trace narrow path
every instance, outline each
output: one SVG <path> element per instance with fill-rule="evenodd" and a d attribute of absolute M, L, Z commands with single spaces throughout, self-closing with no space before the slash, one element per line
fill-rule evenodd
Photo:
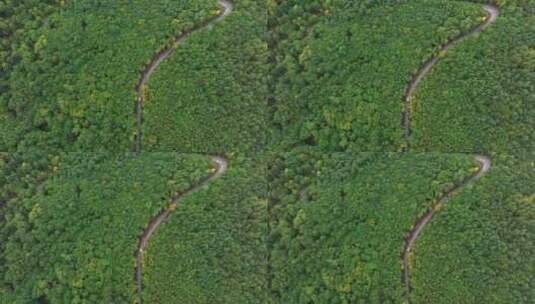
<path fill-rule="evenodd" d="M 402 265 L 403 269 L 402 278 L 402 283 L 405 288 L 405 302 L 411 304 L 410 263 L 410 253 L 422 231 L 439 209 L 448 202 L 451 197 L 465 188 L 465 187 L 479 179 L 490 169 L 491 161 L 489 157 L 482 155 L 474 155 L 475 160 L 479 163 L 479 169 L 472 175 L 467 178 L 461 183 L 451 189 L 439 198 L 436 204 L 431 208 L 421 217 L 417 221 L 405 240 L 402 253 Z M 499 9 L 493 5 L 484 5 L 483 8 L 487 13 L 487 17 L 483 22 L 466 33 L 460 35 L 452 39 L 440 48 L 438 52 L 423 64 L 412 78 L 407 87 L 403 99 L 402 123 L 404 130 L 404 134 L 405 144 L 403 149 L 406 153 L 410 148 L 411 124 L 411 99 L 419 84 L 424 77 L 430 72 L 433 67 L 440 59 L 439 54 L 445 52 L 458 43 L 471 36 L 478 33 L 496 21 L 499 14 Z"/>
<path fill-rule="evenodd" d="M 410 283 L 410 253 L 415 243 L 418 239 L 422 231 L 432 218 L 437 211 L 448 202 L 451 197 L 462 190 L 467 186 L 480 178 L 490 169 L 491 161 L 487 156 L 481 155 L 476 155 L 474 156 L 479 165 L 479 169 L 472 175 L 467 178 L 461 183 L 451 189 L 439 198 L 438 202 L 421 217 L 419 218 L 407 237 L 404 242 L 402 257 L 403 270 L 402 281 L 405 287 L 406 303 L 410 303 L 410 294 L 412 290 Z"/>
<path fill-rule="evenodd" d="M 205 178 L 184 192 L 176 194 L 171 200 L 169 206 L 152 219 L 149 224 L 140 237 L 136 254 L 136 270 L 135 274 L 136 278 L 138 294 L 138 304 L 142 304 L 143 256 L 144 251 L 150 239 L 159 226 L 167 219 L 172 212 L 184 198 L 200 190 L 212 181 L 216 179 L 225 173 L 228 167 L 228 162 L 224 157 L 218 156 L 212 156 L 212 160 L 216 168 L 215 173 Z"/>
<path fill-rule="evenodd" d="M 209 28 L 222 20 L 232 12 L 233 8 L 233 4 L 226 0 L 217 0 L 222 10 L 219 15 L 207 20 L 190 30 L 175 38 L 173 44 L 168 48 L 154 55 L 150 62 L 141 73 L 136 89 L 135 113 L 136 115 L 136 133 L 134 143 L 134 152 L 141 152 L 144 92 L 146 84 L 152 75 L 164 60 L 170 56 L 183 42 L 193 34 L 204 29 Z M 156 217 L 152 218 L 148 225 L 139 238 L 139 242 L 136 252 L 136 263 L 135 276 L 138 295 L 137 304 L 142 304 L 143 278 L 143 253 L 150 239 L 157 229 L 169 216 L 172 212 L 184 198 L 200 190 L 212 181 L 225 173 L 228 167 L 228 162 L 223 156 L 211 156 L 213 162 L 216 167 L 216 171 L 212 175 L 208 176 L 184 192 L 176 194 L 170 201 L 169 206 L 160 212 Z"/>
<path fill-rule="evenodd" d="M 423 64 L 413 76 L 406 89 L 403 98 L 402 125 L 404 129 L 404 138 L 405 142 L 404 149 L 406 151 L 410 149 L 411 126 L 411 99 L 414 93 L 421 81 L 431 70 L 436 63 L 440 61 L 441 58 L 439 54 L 441 54 L 447 51 L 455 45 L 461 42 L 467 38 L 482 31 L 484 29 L 496 21 L 499 14 L 499 11 L 497 7 L 492 5 L 484 5 L 483 9 L 487 12 L 487 16 L 484 22 L 473 28 L 469 31 L 458 36 L 452 39 L 441 47 L 434 55 Z"/>
<path fill-rule="evenodd" d="M 202 30 L 208 28 L 224 19 L 228 15 L 233 11 L 233 4 L 226 0 L 218 0 L 218 4 L 222 7 L 222 12 L 218 15 L 199 24 L 190 30 L 175 38 L 173 44 L 168 48 L 154 55 L 150 62 L 141 73 L 140 78 L 136 86 L 136 99 L 135 103 L 136 125 L 136 133 L 134 141 L 134 152 L 141 152 L 142 138 L 143 108 L 144 94 L 146 84 L 152 75 L 164 60 L 168 58 L 183 42 L 193 34 Z"/>

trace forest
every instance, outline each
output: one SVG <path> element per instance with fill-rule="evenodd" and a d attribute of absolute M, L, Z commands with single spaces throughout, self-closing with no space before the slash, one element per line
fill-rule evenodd
<path fill-rule="evenodd" d="M 281 145 L 283 149 L 296 144 L 311 143 L 330 151 L 363 151 L 396 152 L 402 147 L 400 121 L 404 88 L 415 70 L 442 43 L 450 37 L 468 29 L 478 22 L 483 13 L 478 6 L 448 1 L 425 0 L 421 1 L 404 1 L 398 5 L 376 5 L 372 8 L 358 6 L 354 7 L 332 6 L 318 7 L 312 4 L 303 6 L 291 5 L 302 1 L 288 1 L 283 5 L 275 7 L 270 23 L 270 42 L 273 46 L 273 104 L 270 110 L 274 145 Z M 311 12 L 304 17 L 294 18 L 296 14 L 303 15 L 302 11 Z"/>
<path fill-rule="evenodd" d="M 168 151 L 218 153 L 225 152 L 239 152 L 253 157 L 265 148 L 266 140 L 267 46 L 264 40 L 266 35 L 266 24 L 265 6 L 262 1 L 236 1 L 231 18 L 226 19 L 209 30 L 196 33 L 180 46 L 148 83 L 147 90 L 147 101 L 144 110 L 143 139 L 148 151 Z"/>
<path fill-rule="evenodd" d="M 533 188 L 535 181 L 535 170 L 534 162 L 520 161 L 504 154 L 495 156 L 498 161 L 488 176 L 472 186 L 472 190 L 459 193 L 430 225 L 415 248 L 414 257 L 414 302 L 451 303 L 529 303 L 534 301 L 533 286 L 533 278 L 535 259 L 533 254 L 534 238 L 535 195 Z"/>
<path fill-rule="evenodd" d="M 190 184 L 203 177 L 211 167 L 206 156 L 185 155 L 169 153 L 153 153 L 144 155 L 128 154 L 117 156 L 106 153 L 85 154 L 81 153 L 66 153 L 55 157 L 51 160 L 52 166 L 50 176 L 38 185 L 37 194 L 12 198 L 3 209 L 1 227 L 2 261 L 1 265 L 0 303 L 29 303 L 34 299 L 56 303 L 93 303 L 98 302 L 121 303 L 131 303 L 135 292 L 132 267 L 136 245 L 135 240 L 144 226 L 167 202 L 172 193 L 188 188 Z M 4 156 L 4 163 L 17 161 L 16 156 Z"/>
<path fill-rule="evenodd" d="M 268 295 L 266 288 L 266 267 L 265 263 L 267 254 L 266 235 L 267 224 L 266 171 L 260 159 L 237 158 L 230 161 L 229 171 L 204 191 L 186 199 L 147 247 L 146 303 L 267 303 Z"/>
<path fill-rule="evenodd" d="M 34 10 L 41 11 L 34 5 L 41 1 L 25 0 L 12 9 L 9 4 L 4 4 L 6 29 L 6 69 L 7 79 L 2 79 L 3 92 L 0 99 L 2 116 L 0 151 L 15 152 L 30 149 L 72 151 L 83 152 L 92 151 L 129 152 L 134 134 L 135 120 L 134 114 L 135 87 L 139 72 L 155 52 L 163 48 L 178 34 L 217 11 L 214 1 L 195 1 L 193 5 L 188 1 L 109 1 L 51 1 L 46 8 L 56 12 L 45 19 L 41 14 L 26 16 Z"/>
<path fill-rule="evenodd" d="M 390 303 L 533 303 L 535 286 L 535 136 L 535 0 L 388 0 L 366 1 L 330 0 L 0 0 L 0 304 L 67 303 L 317 304 Z"/>
<path fill-rule="evenodd" d="M 524 7 L 512 5 L 504 7 L 495 25 L 482 32 L 477 39 L 468 40 L 450 51 L 432 73 L 423 82 L 415 97 L 413 122 L 414 126 L 414 149 L 420 151 L 490 151 L 503 152 L 524 159 L 534 159 L 535 139 L 533 129 L 535 122 L 535 110 L 532 106 L 535 100 L 534 74 L 535 66 L 535 34 L 534 5 Z M 452 79 L 451 74 L 457 74 Z"/>
<path fill-rule="evenodd" d="M 274 193 L 282 193 L 273 199 L 272 228 L 270 239 L 273 249 L 271 258 L 273 262 L 272 291 L 276 303 L 395 303 L 402 299 L 403 288 L 399 279 L 400 271 L 399 257 L 403 240 L 416 218 L 433 204 L 433 200 L 453 185 L 460 182 L 476 166 L 467 155 L 384 153 L 358 153 L 349 158 L 347 154 L 328 154 L 304 149 L 298 153 L 285 155 L 277 160 L 272 183 Z"/>

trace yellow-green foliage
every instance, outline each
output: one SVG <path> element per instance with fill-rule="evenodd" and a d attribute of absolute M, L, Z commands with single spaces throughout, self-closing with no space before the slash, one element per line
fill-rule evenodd
<path fill-rule="evenodd" d="M 460 2 L 426 0 L 422 1 L 404 1 L 398 4 L 387 1 L 366 5 L 341 1 L 335 4 L 324 1 L 286 1 L 273 8 L 269 21 L 272 67 L 271 71 L 273 102 L 270 108 L 273 144 L 286 147 L 297 144 L 314 144 L 330 151 L 398 151 L 402 143 L 401 115 L 403 94 L 413 73 L 444 43 L 450 38 L 473 27 L 484 13 L 478 5 L 469 5 Z"/>
<path fill-rule="evenodd" d="M 169 204 L 169 199 L 177 192 L 186 190 L 194 183 L 209 175 L 212 164 L 209 158 L 204 156 L 163 153 L 114 155 L 101 153 L 97 154 L 72 153 L 63 155 L 53 161 L 60 168 L 37 185 L 28 185 L 21 181 L 18 185 L 18 195 L 10 198 L 2 209 L 0 231 L 1 256 L 0 303 L 32 303 L 39 299 L 54 303 L 132 303 L 135 298 L 134 261 L 138 238 L 151 219 Z M 6 164 L 24 161 L 16 156 L 5 156 Z M 37 187 L 34 193 L 25 193 L 23 187 Z"/>
<path fill-rule="evenodd" d="M 404 239 L 413 226 L 417 218 L 430 208 L 440 195 L 462 181 L 468 175 L 473 164 L 471 157 L 465 155 L 376 153 L 330 154 L 302 149 L 278 157 L 273 168 L 273 181 L 270 185 L 273 201 L 270 243 L 272 267 L 272 295 L 276 303 L 391 303 L 402 302 L 404 287 L 400 281 L 401 269 L 400 257 Z"/>
<path fill-rule="evenodd" d="M 446 152 L 457 151 L 490 153 L 495 152 L 507 153 L 524 159 L 533 157 L 535 149 L 535 133 L 533 129 L 535 118 L 534 98 L 535 94 L 535 77 L 533 73 L 535 66 L 535 22 L 529 9 L 535 10 L 535 4 L 524 8 L 511 6 L 503 7 L 497 20 L 479 34 L 469 38 L 452 48 L 421 83 L 413 99 L 414 104 L 413 119 L 413 150 L 418 151 L 437 151 Z"/>
<path fill-rule="evenodd" d="M 448 204 L 433 220 L 417 243 L 413 253 L 412 285 L 414 290 L 413 303 L 531 303 L 533 296 L 533 274 L 535 270 L 533 218 L 535 214 L 534 188 L 535 176 L 534 163 L 514 160 L 497 154 L 493 166 L 486 176 L 469 188 L 454 196 Z"/>
<path fill-rule="evenodd" d="M 239 152 L 251 155 L 264 150 L 267 130 L 265 121 L 267 101 L 267 45 L 264 39 L 266 35 L 266 21 L 265 6 L 262 1 L 235 1 L 233 12 L 220 22 L 207 29 L 194 33 L 160 66 L 149 82 L 150 94 L 144 110 L 143 139 L 146 149 L 152 151 L 166 151 L 224 153 Z"/>
<path fill-rule="evenodd" d="M 190 1 L 152 0 L 120 1 L 101 1 L 83 0 L 69 1 L 44 21 L 41 15 L 54 10 L 39 1 L 25 0 L 21 5 L 9 2 L 0 8 L 7 16 L 0 24 L 0 31 L 5 24 L 19 29 L 14 36 L 7 32 L 7 39 L 2 38 L 2 69 L 7 64 L 0 83 L 0 151 L 24 151 L 29 148 L 45 150 L 53 148 L 71 151 L 97 151 L 102 150 L 126 152 L 131 150 L 135 123 L 134 107 L 135 97 L 135 86 L 145 65 L 161 47 L 166 45 L 189 25 L 200 22 L 212 14 L 216 6 L 215 0 Z M 180 27 L 172 22 L 178 18 L 184 22 Z M 18 24 L 22 22 L 26 22 L 23 27 Z M 13 13 L 11 7 L 17 8 Z"/>

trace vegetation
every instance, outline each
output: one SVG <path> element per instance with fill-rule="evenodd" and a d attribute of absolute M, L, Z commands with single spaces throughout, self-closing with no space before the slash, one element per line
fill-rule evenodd
<path fill-rule="evenodd" d="M 19 1 L 0 1 L 0 100 L 0 151 L 7 151 L 7 144 L 15 142 L 16 133 L 14 131 L 16 123 L 9 114 L 10 109 L 5 105 L 9 99 L 9 85 L 8 81 L 10 73 L 19 62 L 23 59 L 23 54 L 28 59 L 28 53 L 33 51 L 33 46 L 37 43 L 38 37 L 35 32 L 43 26 L 48 15 L 52 13 L 59 5 L 58 1 L 42 1 L 23 0 Z"/>
<path fill-rule="evenodd" d="M 352 7 L 341 1 L 326 1 L 303 4 L 299 1 L 287 1 L 280 5 L 271 7 L 270 29 L 271 43 L 274 47 L 272 77 L 274 94 L 272 110 L 273 141 L 285 147 L 298 143 L 305 144 L 314 144 L 329 150 L 376 151 L 397 151 L 401 147 L 402 131 L 400 127 L 403 93 L 414 71 L 443 43 L 451 37 L 469 29 L 479 22 L 483 12 L 479 6 L 446 1 L 425 0 L 421 1 L 407 1 L 400 4 L 382 4 Z"/>
<path fill-rule="evenodd" d="M 265 169 L 260 159 L 243 159 L 237 158 L 230 161 L 228 171 L 222 176 L 212 182 L 208 188 L 184 199 L 165 224 L 161 226 L 150 242 L 145 254 L 146 262 L 144 279 L 146 303 L 266 303 L 268 295 L 266 291 L 266 244 L 265 240 L 266 226 L 266 192 Z"/>
<path fill-rule="evenodd" d="M 535 3 L 522 5 L 511 2 L 511 5 L 503 7 L 497 21 L 477 36 L 466 40 L 453 48 L 421 83 L 414 98 L 413 125 L 413 148 L 419 151 L 464 151 L 505 152 L 526 159 L 526 157 L 533 159 L 535 148 L 535 136 L 533 130 L 535 123 L 535 109 L 532 105 L 535 94 L 534 77 L 533 71 L 535 67 L 535 21 L 533 17 Z"/>
<path fill-rule="evenodd" d="M 532 251 L 535 245 L 533 220 L 535 213 L 535 193 L 533 187 L 535 180 L 534 162 L 520 162 L 503 155 L 493 156 L 494 164 L 489 174 L 471 187 L 454 196 L 450 202 L 430 224 L 418 242 L 412 256 L 413 272 L 412 284 L 414 289 L 413 296 L 413 303 L 531 303 L 534 299 L 535 284 L 533 280 L 535 269 L 535 257 Z"/>
<path fill-rule="evenodd" d="M 145 148 L 152 151 L 172 150 L 184 152 L 238 152 L 250 154 L 261 151 L 264 147 L 265 139 L 267 48 L 265 41 L 266 29 L 265 7 L 262 1 L 241 1 L 232 1 L 235 5 L 232 13 L 222 21 L 209 29 L 196 33 L 187 39 L 158 69 L 148 84 L 148 99 L 144 107 L 143 139 Z"/>
<path fill-rule="evenodd" d="M 403 241 L 415 222 L 438 197 L 477 168 L 470 156 L 462 155 L 378 153 L 338 154 L 312 153 L 302 150 L 279 158 L 273 170 L 273 187 L 270 192 L 273 197 L 271 245 L 272 249 L 272 292 L 276 303 L 399 303 L 403 298 L 404 289 L 400 280 L 401 267 L 400 258 Z"/>
<path fill-rule="evenodd" d="M 454 207 L 447 205 L 432 221 L 434 231 L 417 242 L 417 252 L 412 255 L 414 303 L 529 303 L 533 301 L 532 263 L 533 231 L 529 221 L 534 215 L 531 185 L 533 181 L 533 110 L 529 103 L 533 96 L 532 58 L 534 2 L 529 1 L 499 1 L 503 5 L 498 21 L 479 35 L 466 40 L 449 51 L 417 90 L 413 105 L 413 146 L 416 151 L 484 153 L 491 155 L 494 167 L 476 186 L 463 189 Z M 336 6 L 336 1 L 304 5 L 288 1 L 271 7 L 275 17 L 270 20 L 273 68 L 272 73 L 274 97 L 272 103 L 273 142 L 284 149 L 298 145 L 313 145 L 323 151 L 393 151 L 401 147 L 400 108 L 401 97 L 409 78 L 438 45 L 481 22 L 482 7 L 462 1 L 450 2 L 417 1 L 393 6 L 389 2 L 354 6 Z M 299 174 L 306 166 L 293 159 L 283 173 L 300 177 L 283 179 L 291 190 L 272 193 L 277 227 L 272 230 L 273 292 L 276 300 L 286 303 L 351 303 L 361 301 L 366 303 L 401 302 L 399 253 L 386 247 L 402 229 L 394 229 L 383 236 L 371 233 L 365 218 L 377 204 L 390 202 L 391 186 L 396 175 L 392 168 L 377 168 L 377 173 L 355 170 L 362 179 L 379 178 L 362 186 L 366 193 L 349 194 L 358 182 L 352 175 L 330 183 L 313 172 Z M 394 227 L 405 219 L 412 222 L 417 218 L 408 206 L 395 210 L 396 219 L 386 225 Z M 426 175 L 405 173 L 408 185 L 418 185 Z M 320 183 L 315 188 L 302 192 L 303 183 Z M 306 193 L 298 204 L 300 194 L 317 189 L 311 200 Z M 338 173 L 352 166 L 346 163 L 335 168 Z M 367 231 L 365 240 L 356 240 L 359 231 Z M 388 208 L 383 208 L 377 214 L 389 218 Z M 409 188 L 396 195 L 413 197 Z M 411 27 L 409 40 L 404 35 L 405 27 Z M 416 187 L 436 199 L 424 186 Z M 382 174 L 395 174 L 389 179 L 379 179 Z M 412 209 L 422 213 L 426 208 L 421 205 Z M 451 208 L 450 214 L 443 220 L 442 213 Z M 438 9 L 451 6 L 447 14 Z M 366 252 L 365 260 L 358 255 Z M 282 187 L 276 181 L 273 187 Z"/>
<path fill-rule="evenodd" d="M 484 153 L 492 158 L 492 166 L 482 179 L 456 193 L 425 228 L 411 253 L 411 303 L 534 303 L 534 185 L 535 137 L 534 132 L 535 4 L 534 0 L 495 0 L 502 7 L 496 23 L 449 50 L 420 84 L 411 102 L 412 126 L 411 153 L 395 153 L 404 147 L 401 119 L 403 93 L 412 76 L 445 42 L 483 22 L 485 0 L 463 1 L 234 0 L 234 11 L 222 21 L 189 37 L 159 66 L 147 84 L 143 108 L 143 149 L 150 153 L 130 154 L 136 130 L 134 105 L 139 74 L 156 53 L 168 48 L 176 37 L 222 13 L 216 0 L 132 0 L 128 1 L 60 0 L 0 0 L 0 303 L 132 303 L 137 299 L 134 271 L 138 237 L 154 216 L 169 204 L 170 197 L 214 172 L 208 153 L 228 156 L 229 170 L 206 187 L 186 197 L 152 237 L 144 254 L 143 303 L 402 303 L 404 288 L 400 279 L 402 242 L 417 220 L 444 193 L 478 168 L 470 153 Z"/>
<path fill-rule="evenodd" d="M 0 26 L 17 29 L 12 39 L 7 39 L 1 48 L 8 54 L 1 57 L 9 59 L 5 68 L 8 76 L 2 80 L 0 100 L 0 151 L 19 151 L 26 152 L 31 149 L 49 150 L 54 149 L 73 151 L 95 151 L 102 150 L 127 152 L 131 149 L 134 134 L 135 118 L 134 114 L 135 88 L 140 71 L 156 51 L 164 47 L 174 36 L 216 12 L 215 0 L 194 1 L 146 0 L 127 1 L 66 1 L 59 12 L 53 14 L 43 23 L 42 13 L 53 10 L 49 7 L 35 17 L 26 17 L 46 4 L 35 4 L 40 1 L 26 0 L 21 5 L 3 1 L 0 10 L 7 16 Z M 5 35 L 10 36 L 11 29 Z"/>
<path fill-rule="evenodd" d="M 134 260 L 138 237 L 151 218 L 169 203 L 169 199 L 175 192 L 187 189 L 191 184 L 209 174 L 212 165 L 209 158 L 203 156 L 161 153 L 138 155 L 131 154 L 116 156 L 109 154 L 64 154 L 53 159 L 53 175 L 44 181 L 33 196 L 18 196 L 9 201 L 3 210 L 4 214 L 0 232 L 0 242 L 3 246 L 0 283 L 0 303 L 28 303 L 38 300 L 53 303 L 132 303 L 136 290 L 133 278 Z"/>
<path fill-rule="evenodd" d="M 472 187 L 459 193 L 431 224 L 417 244 L 412 257 L 413 269 L 413 303 L 531 303 L 534 299 L 533 264 L 534 229 L 532 224 L 535 213 L 533 164 L 535 147 L 532 129 L 535 124 L 535 113 L 531 101 L 535 95 L 533 84 L 535 23 L 532 17 L 535 10 L 535 2 L 529 1 L 501 1 L 500 16 L 495 23 L 480 34 L 465 41 L 451 50 L 421 84 L 414 99 L 413 124 L 413 149 L 419 151 L 453 151 L 482 152 L 490 154 L 493 160 L 492 170 Z"/>

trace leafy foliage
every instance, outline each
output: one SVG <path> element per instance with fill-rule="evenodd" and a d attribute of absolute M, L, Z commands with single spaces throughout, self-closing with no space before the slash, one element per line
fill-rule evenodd
<path fill-rule="evenodd" d="M 412 73 L 443 43 L 453 36 L 474 26 L 483 13 L 479 6 L 451 2 L 426 0 L 409 2 L 396 5 L 377 5 L 366 8 L 340 10 L 333 2 L 324 1 L 322 6 L 310 3 L 301 5 L 299 1 L 289 1 L 275 8 L 270 22 L 272 29 L 271 42 L 274 46 L 272 78 L 274 94 L 272 112 L 273 142 L 284 147 L 298 143 L 317 145 L 328 150 L 377 151 L 398 151 L 401 146 L 402 130 L 400 126 L 403 93 Z M 303 17 L 293 17 L 301 14 L 306 9 Z M 326 15 L 322 19 L 316 16 Z"/>
<path fill-rule="evenodd" d="M 169 203 L 169 199 L 175 192 L 187 189 L 191 184 L 209 174 L 212 162 L 205 156 L 156 153 L 141 155 L 130 154 L 118 156 L 107 154 L 67 154 L 54 159 L 54 174 L 41 184 L 36 194 L 22 198 L 18 196 L 9 201 L 4 210 L 0 236 L 5 262 L 0 280 L 0 298 L 2 303 L 26 303 L 40 299 L 55 303 L 131 303 L 135 294 L 135 284 L 132 278 L 137 237 L 150 219 Z"/>
<path fill-rule="evenodd" d="M 413 125 L 414 149 L 420 151 L 450 151 L 503 152 L 523 158 L 534 156 L 535 140 L 533 129 L 535 122 L 535 109 L 533 105 L 535 94 L 535 76 L 533 72 L 535 68 L 535 21 L 529 13 L 516 6 L 508 6 L 501 9 L 501 13 L 496 22 L 477 36 L 469 38 L 453 48 L 421 83 L 414 98 Z"/>
<path fill-rule="evenodd" d="M 476 169 L 470 156 L 451 152 L 489 153 L 494 165 L 484 178 L 454 196 L 426 228 L 412 255 L 413 303 L 533 303 L 533 206 L 534 158 L 533 59 L 535 2 L 531 0 L 497 0 L 502 12 L 495 24 L 451 49 L 420 85 L 413 100 L 413 149 L 429 153 L 390 153 L 402 148 L 401 108 L 403 92 L 412 74 L 446 41 L 482 22 L 481 1 L 421 0 L 417 1 L 275 0 L 236 0 L 233 13 L 215 26 L 192 35 L 160 66 L 148 83 L 144 108 L 143 145 L 154 154 L 121 154 L 131 148 L 135 131 L 134 90 L 140 71 L 157 52 L 169 47 L 174 37 L 219 13 L 216 0 L 140 0 L 124 1 L 0 0 L 0 150 L 13 153 L 0 153 L 0 303 L 132 303 L 135 297 L 134 256 L 137 238 L 152 217 L 168 204 L 169 197 L 213 171 L 209 158 L 195 154 L 171 154 L 162 151 L 218 153 L 230 156 L 229 172 L 185 199 L 151 240 L 145 254 L 144 300 L 151 303 L 374 303 L 402 302 L 400 253 L 404 238 L 414 222 L 441 194 Z M 272 152 L 267 160 L 259 156 L 266 150 Z M 86 151 L 112 151 L 117 154 Z"/>
<path fill-rule="evenodd" d="M 25 34 L 20 43 L 8 42 L 17 60 L 16 64 L 9 65 L 9 77 L 5 81 L 0 99 L 1 129 L 0 151 L 25 151 L 36 148 L 43 150 L 58 149 L 70 151 L 97 151 L 102 150 L 126 152 L 130 150 L 134 134 L 135 118 L 133 111 L 135 96 L 135 87 L 141 69 L 157 50 L 163 47 L 176 35 L 215 12 L 215 4 L 213 0 L 192 1 L 148 0 L 99 2 L 84 0 L 65 2 L 60 11 L 50 16 L 44 26 Z M 26 15 L 13 14 L 6 21 L 9 25 Z M 27 7 L 37 2 L 27 0 Z"/>
<path fill-rule="evenodd" d="M 210 183 L 208 187 L 183 200 L 164 225 L 163 224 L 151 240 L 145 254 L 146 262 L 144 279 L 145 289 L 145 303 L 267 303 L 266 280 L 266 247 L 265 243 L 266 223 L 266 191 L 265 170 L 261 159 L 250 159 L 236 158 L 231 160 L 228 171 L 222 176 Z"/>
<path fill-rule="evenodd" d="M 265 146 L 266 84 L 266 72 L 267 47 L 264 40 L 266 27 L 265 8 L 261 1 L 241 1 L 234 1 L 235 5 L 233 12 L 222 21 L 205 30 L 197 32 L 181 44 L 152 77 L 148 85 L 148 99 L 144 108 L 144 146 L 150 151 L 166 151 L 223 153 L 236 152 L 251 154 L 261 151 Z"/>
<path fill-rule="evenodd" d="M 376 153 L 340 154 L 310 153 L 304 151 L 283 156 L 274 170 L 274 184 L 271 193 L 275 197 L 272 215 L 272 229 L 271 238 L 273 273 L 272 290 L 276 303 L 393 303 L 402 301 L 404 288 L 400 281 L 400 258 L 403 241 L 417 218 L 425 212 L 439 196 L 468 175 L 471 169 L 477 168 L 469 156 L 462 155 Z"/>
<path fill-rule="evenodd" d="M 534 239 L 535 193 L 533 187 L 535 182 L 534 163 L 519 161 L 503 155 L 495 155 L 495 163 L 488 175 L 483 178 L 471 187 L 454 196 L 450 202 L 430 224 L 418 242 L 412 256 L 413 270 L 414 303 L 532 303 L 534 298 L 533 292 L 535 288 L 533 277 L 535 270 Z"/>
<path fill-rule="evenodd" d="M 10 99 L 8 78 L 11 72 L 17 64 L 24 60 L 31 60 L 31 54 L 39 38 L 38 32 L 47 22 L 47 17 L 59 7 L 59 1 L 12 0 L 0 1 L 0 106 L 0 151 L 7 151 L 7 143 L 11 143 L 15 142 L 16 134 L 16 122 L 12 118 L 12 110 L 5 106 L 6 101 Z"/>

